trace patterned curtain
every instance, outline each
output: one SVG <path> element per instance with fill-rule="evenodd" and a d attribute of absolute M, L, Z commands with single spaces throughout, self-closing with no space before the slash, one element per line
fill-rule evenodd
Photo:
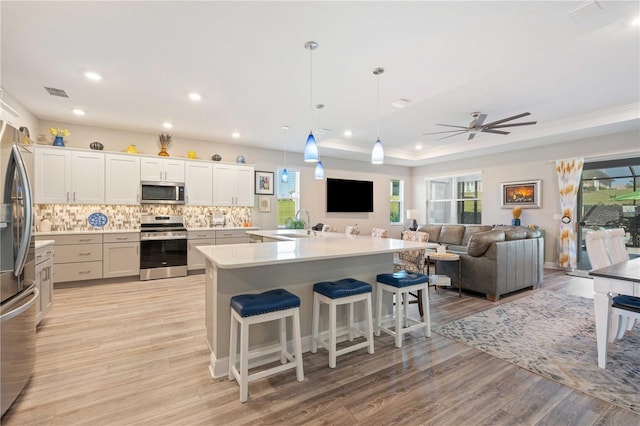
<path fill-rule="evenodd" d="M 576 235 L 577 227 L 576 202 L 583 166 L 583 158 L 574 158 L 576 159 L 556 160 L 556 170 L 558 177 L 559 187 L 560 205 L 562 213 L 562 218 L 560 222 L 558 252 L 558 265 L 563 268 L 575 270 L 577 265 L 577 248 Z"/>

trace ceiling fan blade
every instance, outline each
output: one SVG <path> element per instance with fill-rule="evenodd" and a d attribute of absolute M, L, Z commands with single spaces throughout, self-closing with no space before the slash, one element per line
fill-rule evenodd
<path fill-rule="evenodd" d="M 436 125 L 443 126 L 458 128 L 463 129 L 468 129 L 468 127 L 466 126 L 446 125 L 448 124 L 438 124 Z"/>
<path fill-rule="evenodd" d="M 456 132 L 463 133 L 467 131 L 468 130 L 451 130 L 447 131 L 435 132 L 428 133 L 424 133 L 421 135 L 430 135 L 434 134 L 449 133 Z"/>
<path fill-rule="evenodd" d="M 475 133 L 470 133 L 468 139 L 469 140 L 470 140 L 474 139 L 475 135 Z"/>
<path fill-rule="evenodd" d="M 529 111 L 524 113 L 520 114 L 506 118 L 489 123 L 484 125 L 483 127 L 492 127 L 495 125 L 499 124 L 516 119 L 530 115 Z"/>
<path fill-rule="evenodd" d="M 484 122 L 487 116 L 486 114 L 480 114 L 476 117 L 474 125 L 470 127 L 481 127 Z"/>
<path fill-rule="evenodd" d="M 509 127 L 518 126 L 529 125 L 533 125 L 537 123 L 537 121 L 532 121 L 534 122 L 527 122 L 508 124 L 498 125 L 487 127 L 490 129 L 504 128 Z"/>
<path fill-rule="evenodd" d="M 507 135 L 511 133 L 509 132 L 497 130 L 487 129 L 483 128 L 482 130 L 481 128 L 481 132 L 491 133 L 498 134 Z"/>
<path fill-rule="evenodd" d="M 465 131 L 461 131 L 463 132 L 459 132 L 451 135 L 446 136 L 436 139 L 436 141 L 444 139 L 455 136 L 456 136 L 467 132 Z"/>

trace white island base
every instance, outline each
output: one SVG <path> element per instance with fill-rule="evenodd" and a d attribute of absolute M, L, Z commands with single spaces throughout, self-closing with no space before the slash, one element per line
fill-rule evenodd
<path fill-rule="evenodd" d="M 424 243 L 387 239 L 372 238 L 368 236 L 346 236 L 335 234 L 329 238 L 320 237 L 306 238 L 295 241 L 197 247 L 206 257 L 206 337 L 211 353 L 209 370 L 213 378 L 225 377 L 228 373 L 230 310 L 230 300 L 235 294 L 258 293 L 282 287 L 301 298 L 300 316 L 303 353 L 310 350 L 312 321 L 313 284 L 322 281 L 332 281 L 349 277 L 367 282 L 374 286 L 377 274 L 392 272 L 394 252 L 425 247 Z M 278 344 L 278 328 L 273 322 L 251 326 L 250 349 L 252 353 Z M 274 356 L 264 359 L 258 359 L 250 367 L 277 360 Z M 356 312 L 355 323 L 363 321 L 361 313 Z M 339 321 L 338 326 L 346 323 L 346 314 Z M 321 323 L 321 330 L 327 328 L 327 323 Z"/>

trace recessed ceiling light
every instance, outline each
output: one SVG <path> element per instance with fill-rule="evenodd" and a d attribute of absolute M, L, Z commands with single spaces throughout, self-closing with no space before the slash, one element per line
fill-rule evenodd
<path fill-rule="evenodd" d="M 281 130 L 288 130 L 289 128 L 289 126 L 285 125 L 284 124 L 281 128 L 283 129 Z"/>
<path fill-rule="evenodd" d="M 422 144 L 416 144 L 415 147 L 416 150 L 422 150 L 423 147 Z"/>
<path fill-rule="evenodd" d="M 173 127 L 172 123 L 168 122 L 164 122 L 162 125 L 164 128 L 169 129 Z"/>
<path fill-rule="evenodd" d="M 234 138 L 239 138 L 240 136 L 239 132 L 234 132 L 230 135 Z"/>
<path fill-rule="evenodd" d="M 73 113 L 76 115 L 80 116 L 84 116 L 85 115 L 85 111 L 80 109 L 73 109 Z"/>
<path fill-rule="evenodd" d="M 392 105 L 393 106 L 397 108 L 402 108 L 406 107 L 409 103 L 410 101 L 406 99 L 402 98 L 400 98 L 393 102 Z"/>
<path fill-rule="evenodd" d="M 99 74 L 95 72 L 90 71 L 85 73 L 85 76 L 89 79 L 94 81 L 98 81 L 102 79 L 102 76 Z"/>
<path fill-rule="evenodd" d="M 193 92 L 189 94 L 189 98 L 193 101 L 199 101 L 203 98 L 202 97 L 200 94 Z"/>
<path fill-rule="evenodd" d="M 631 23 L 631 25 L 638 26 L 640 26 L 640 17 L 636 17 Z"/>
<path fill-rule="evenodd" d="M 351 135 L 352 137 L 352 131 L 350 130 L 346 130 L 343 132 L 344 136 L 350 137 Z"/>

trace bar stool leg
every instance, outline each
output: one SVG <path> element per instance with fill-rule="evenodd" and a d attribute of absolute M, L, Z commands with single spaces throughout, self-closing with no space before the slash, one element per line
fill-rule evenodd
<path fill-rule="evenodd" d="M 348 331 L 349 341 L 352 342 L 354 337 L 353 334 L 354 315 L 354 311 L 353 307 L 354 303 L 349 303 L 348 306 Z"/>
<path fill-rule="evenodd" d="M 287 353 L 287 348 L 286 325 L 286 318 L 282 318 L 279 320 L 280 330 L 280 360 L 281 364 L 285 364 L 287 361 L 286 355 Z"/>
<path fill-rule="evenodd" d="M 368 351 L 369 355 L 374 353 L 373 331 L 372 308 L 371 297 L 371 293 L 369 293 L 365 302 L 365 309 L 367 333 L 369 344 Z"/>
<path fill-rule="evenodd" d="M 240 360 L 240 402 L 246 402 L 248 398 L 248 365 L 249 331 L 249 325 L 247 321 L 243 321 L 241 325 L 241 329 Z"/>
<path fill-rule="evenodd" d="M 232 369 L 236 368 L 237 356 L 237 327 L 238 323 L 233 315 L 231 315 L 230 330 L 229 358 L 229 367 L 228 380 L 234 380 Z"/>
<path fill-rule="evenodd" d="M 396 313 L 395 318 L 396 322 L 395 335 L 395 343 L 396 347 L 401 348 L 402 342 L 402 331 L 403 315 L 404 299 L 402 294 L 398 288 L 395 292 L 396 298 Z"/>
<path fill-rule="evenodd" d="M 316 354 L 318 345 L 317 340 L 319 336 L 319 322 L 320 304 L 318 296 L 314 292 L 313 307 L 313 320 L 312 331 L 311 352 Z"/>
<path fill-rule="evenodd" d="M 425 310 L 422 316 L 422 320 L 427 324 L 425 328 L 425 334 L 427 337 L 431 337 L 431 329 L 430 312 L 429 299 L 428 290 L 422 292 L 422 304 Z M 428 283 L 427 285 L 427 290 L 428 288 Z"/>
<path fill-rule="evenodd" d="M 336 353 L 337 337 L 337 333 L 336 326 L 337 328 L 336 319 L 336 304 L 330 302 L 329 305 L 330 326 L 329 357 L 329 368 L 336 368 Z"/>
<path fill-rule="evenodd" d="M 300 383 L 304 380 L 303 365 L 301 345 L 300 320 L 299 309 L 296 309 L 294 313 L 293 322 L 293 331 L 294 335 L 293 338 L 294 350 L 296 362 L 296 369 L 297 379 Z"/>
<path fill-rule="evenodd" d="M 375 328 L 375 332 L 376 336 L 380 336 L 381 330 L 380 331 L 381 326 L 382 308 L 382 304 L 383 292 L 381 284 L 377 283 L 376 286 L 376 311 Z"/>

